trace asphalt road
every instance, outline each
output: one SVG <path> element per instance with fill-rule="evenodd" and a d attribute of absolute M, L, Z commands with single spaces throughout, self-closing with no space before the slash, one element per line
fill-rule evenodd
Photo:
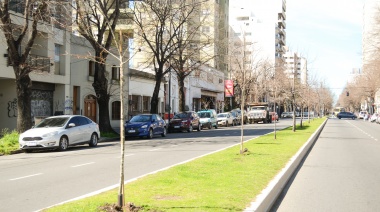
<path fill-rule="evenodd" d="M 333 212 L 366 211 L 380 211 L 380 136 L 380 125 L 361 120 L 335 119 L 329 119 L 324 128 L 320 136 L 296 175 L 286 188 L 278 201 L 271 211 L 297 212 L 306 211 L 311 212 L 316 211 Z"/>
<path fill-rule="evenodd" d="M 28 154 L 24 153 L 0 157 L 0 212 L 17 211 L 35 211 L 106 188 L 119 185 L 120 147 L 120 142 L 100 142 L 97 148 L 90 148 L 86 146 L 73 147 L 64 152 L 50 151 L 35 152 Z M 159 136 L 152 139 L 131 139 L 126 142 L 125 163 L 125 181 L 186 161 L 239 143 L 240 143 L 240 126 L 198 131 L 190 133 L 172 133 L 164 138 Z M 250 124 L 244 126 L 244 140 L 266 134 L 273 131 L 274 124 Z M 291 119 L 282 119 L 276 125 L 278 130 L 291 125 Z"/>

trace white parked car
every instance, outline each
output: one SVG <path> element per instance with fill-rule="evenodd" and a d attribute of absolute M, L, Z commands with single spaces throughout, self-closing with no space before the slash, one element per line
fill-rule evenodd
<path fill-rule="evenodd" d="M 217 122 L 219 126 L 228 126 L 232 125 L 233 127 L 234 123 L 234 119 L 233 115 L 229 112 L 224 112 L 226 113 L 219 113 L 217 116 Z"/>
<path fill-rule="evenodd" d="M 360 119 L 365 119 L 365 116 L 368 115 L 367 111 L 360 111 L 358 117 Z"/>
<path fill-rule="evenodd" d="M 369 119 L 370 122 L 376 122 L 378 118 L 379 115 L 376 113 L 375 113 L 371 115 Z"/>
<path fill-rule="evenodd" d="M 59 116 L 54 116 L 43 119 L 39 124 L 19 135 L 19 144 L 21 149 L 27 152 L 38 149 L 57 149 L 61 151 L 65 150 L 70 146 L 74 145 L 89 144 L 89 146 L 93 147 L 97 146 L 100 135 L 98 124 L 94 122 L 88 118 L 84 116 L 76 115 L 63 115 Z"/>

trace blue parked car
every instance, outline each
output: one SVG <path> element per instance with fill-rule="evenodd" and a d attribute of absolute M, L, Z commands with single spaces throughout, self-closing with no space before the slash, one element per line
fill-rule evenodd
<path fill-rule="evenodd" d="M 125 130 L 125 136 L 128 137 L 139 137 L 141 138 L 145 136 L 150 139 L 155 135 L 160 135 L 163 137 L 165 137 L 167 133 L 167 127 L 165 121 L 157 114 L 142 114 L 132 117 L 128 122 L 127 120 L 125 126 L 124 124 Z"/>
<path fill-rule="evenodd" d="M 358 117 L 354 114 L 350 112 L 340 112 L 337 114 L 337 118 L 339 119 L 344 118 L 354 119 L 353 120 L 357 118 Z"/>

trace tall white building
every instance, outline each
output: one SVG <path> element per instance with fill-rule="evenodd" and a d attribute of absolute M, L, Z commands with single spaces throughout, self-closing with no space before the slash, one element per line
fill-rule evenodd
<path fill-rule="evenodd" d="M 307 63 L 307 59 L 303 57 L 298 53 L 289 51 L 287 51 L 284 56 L 285 60 L 285 72 L 288 77 L 292 79 L 296 76 L 296 78 L 301 84 L 305 84 L 307 83 L 308 75 Z"/>
<path fill-rule="evenodd" d="M 266 60 L 273 64 L 277 63 L 277 59 L 283 59 L 283 54 L 285 53 L 286 37 L 286 31 L 285 33 L 286 25 L 285 21 L 286 19 L 286 0 L 268 0 L 264 1 L 260 0 L 235 0 L 230 2 L 230 25 L 233 32 L 231 35 L 231 39 L 240 38 L 242 41 L 245 36 L 245 40 L 252 43 L 250 53 L 256 58 L 252 61 Z"/>

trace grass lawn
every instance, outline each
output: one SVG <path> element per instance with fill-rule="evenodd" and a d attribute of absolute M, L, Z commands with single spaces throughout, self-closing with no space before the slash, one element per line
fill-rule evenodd
<path fill-rule="evenodd" d="M 309 123 L 304 121 L 303 128 L 297 127 L 296 133 L 289 128 L 277 132 L 277 139 L 275 140 L 273 134 L 262 136 L 244 143 L 244 147 L 249 150 L 244 154 L 239 154 L 240 149 L 239 145 L 195 160 L 152 175 L 147 176 L 125 185 L 125 202 L 132 202 L 137 206 L 141 207 L 140 211 L 241 211 L 245 209 L 286 164 L 289 160 L 309 138 L 323 122 L 326 118 L 315 119 Z M 98 207 L 117 203 L 118 188 L 98 195 L 51 208 L 45 211 L 101 211 Z"/>
<path fill-rule="evenodd" d="M 1 131 L 0 135 L 0 155 L 4 155 L 12 153 L 11 152 L 19 149 L 19 145 L 18 140 L 19 135 L 17 131 L 11 131 L 11 132 L 6 129 L 5 129 Z"/>

